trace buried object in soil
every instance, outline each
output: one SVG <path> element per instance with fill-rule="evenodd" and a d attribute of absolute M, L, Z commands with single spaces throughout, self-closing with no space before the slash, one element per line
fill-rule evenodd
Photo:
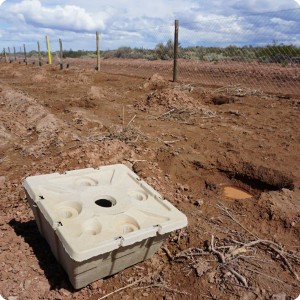
<path fill-rule="evenodd" d="M 98 279 L 109 276 L 150 257 L 156 252 L 170 232 L 187 226 L 187 218 L 168 201 L 124 165 L 117 164 L 93 169 L 92 168 L 70 171 L 63 174 L 57 173 L 27 177 L 23 183 L 29 203 L 34 213 L 39 231 L 47 240 L 55 257 L 66 271 L 73 286 L 78 289 Z"/>

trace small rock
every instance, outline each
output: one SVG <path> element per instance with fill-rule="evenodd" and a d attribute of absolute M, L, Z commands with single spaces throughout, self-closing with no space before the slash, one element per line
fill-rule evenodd
<path fill-rule="evenodd" d="M 90 289 L 92 290 L 96 290 L 102 287 L 104 281 L 102 280 L 104 279 L 99 279 L 101 280 L 98 280 L 90 284 Z"/>
<path fill-rule="evenodd" d="M 11 300 L 18 300 L 18 296 L 10 296 L 6 299 Z"/>
<path fill-rule="evenodd" d="M 287 298 L 286 294 L 283 292 L 281 293 L 272 295 L 270 299 L 271 300 L 286 300 Z"/>
<path fill-rule="evenodd" d="M 216 272 L 211 272 L 207 274 L 208 278 L 208 282 L 212 284 L 213 283 L 215 282 L 215 277 L 214 279 Z"/>
<path fill-rule="evenodd" d="M 3 187 L 6 180 L 6 177 L 4 176 L 0 176 L 0 187 Z"/>
<path fill-rule="evenodd" d="M 197 206 L 202 206 L 204 202 L 203 200 L 199 199 L 198 199 L 194 201 L 194 205 Z"/>
<path fill-rule="evenodd" d="M 96 290 L 98 287 L 97 282 L 94 282 L 90 284 L 90 289 L 92 290 Z"/>
<path fill-rule="evenodd" d="M 149 296 L 149 293 L 145 292 L 142 294 L 142 296 L 147 297 Z"/>
<path fill-rule="evenodd" d="M 70 292 L 67 290 L 63 288 L 62 287 L 59 291 L 59 292 L 61 295 L 62 296 L 66 296 L 67 297 L 71 296 L 71 292 Z"/>
<path fill-rule="evenodd" d="M 38 284 L 38 290 L 42 293 L 40 294 L 44 294 L 49 291 L 50 291 L 51 287 L 49 283 L 49 282 L 44 281 L 40 281 Z"/>
<path fill-rule="evenodd" d="M 24 289 L 27 290 L 28 290 L 31 284 L 31 280 L 30 279 L 26 279 L 24 282 Z"/>

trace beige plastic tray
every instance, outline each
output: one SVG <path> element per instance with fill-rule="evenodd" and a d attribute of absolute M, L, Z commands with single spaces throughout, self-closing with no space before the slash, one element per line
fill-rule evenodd
<path fill-rule="evenodd" d="M 168 201 L 124 165 L 118 164 L 94 169 L 90 168 L 66 172 L 65 174 L 57 173 L 27 177 L 23 183 L 29 203 L 34 213 L 40 233 L 46 238 L 54 255 L 66 271 L 73 286 L 78 289 L 96 280 L 116 273 L 153 255 L 170 232 L 187 226 L 187 217 L 177 209 Z"/>

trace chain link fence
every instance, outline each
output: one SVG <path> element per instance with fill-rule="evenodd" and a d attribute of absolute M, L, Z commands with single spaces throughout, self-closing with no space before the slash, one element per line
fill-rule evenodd
<path fill-rule="evenodd" d="M 181 48 L 178 74 L 181 80 L 199 81 L 204 84 L 215 86 L 243 86 L 271 93 L 300 93 L 300 87 L 300 9 L 282 11 L 274 13 L 256 14 L 241 16 L 233 16 L 215 19 L 211 18 L 204 19 L 194 23 L 181 23 L 180 32 L 180 43 L 187 46 Z"/>

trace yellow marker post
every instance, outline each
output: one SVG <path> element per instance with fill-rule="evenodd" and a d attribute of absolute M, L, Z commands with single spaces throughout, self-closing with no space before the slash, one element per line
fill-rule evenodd
<path fill-rule="evenodd" d="M 48 37 L 49 36 L 46 36 L 46 40 L 48 55 L 48 62 L 50 66 L 52 63 L 52 59 L 50 47 L 50 41 Z"/>

